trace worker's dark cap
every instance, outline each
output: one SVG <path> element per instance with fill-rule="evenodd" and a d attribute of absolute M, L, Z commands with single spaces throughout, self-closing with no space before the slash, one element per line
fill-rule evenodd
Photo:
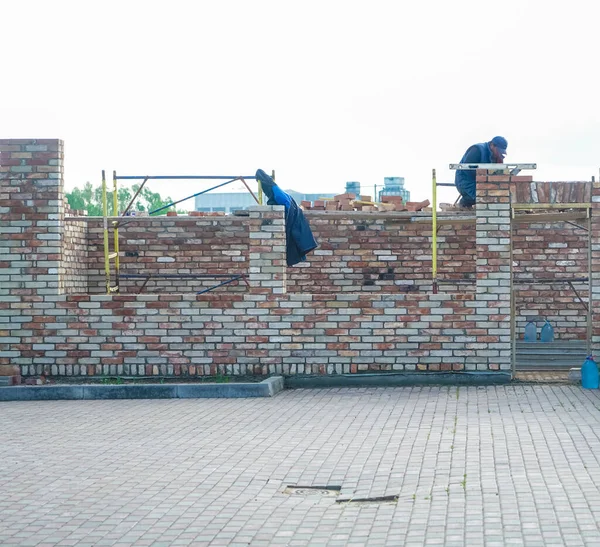
<path fill-rule="evenodd" d="M 508 145 L 507 141 L 504 137 L 500 136 L 497 136 L 492 139 L 491 144 L 494 144 L 501 154 L 502 153 L 506 154 L 506 150 Z"/>

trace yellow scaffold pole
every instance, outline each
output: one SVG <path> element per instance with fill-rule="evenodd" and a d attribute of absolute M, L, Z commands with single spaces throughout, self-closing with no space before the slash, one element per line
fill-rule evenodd
<path fill-rule="evenodd" d="M 433 293 L 437 294 L 438 290 L 437 279 L 437 190 L 436 171 L 434 168 L 432 171 L 432 273 Z"/>
<path fill-rule="evenodd" d="M 119 292 L 119 287 L 120 283 L 119 276 L 120 272 L 119 251 L 119 244 L 118 221 L 113 221 L 114 241 L 115 269 L 115 292 Z M 114 217 L 119 217 L 118 204 L 118 192 L 116 171 L 113 171 L 113 213 Z"/>

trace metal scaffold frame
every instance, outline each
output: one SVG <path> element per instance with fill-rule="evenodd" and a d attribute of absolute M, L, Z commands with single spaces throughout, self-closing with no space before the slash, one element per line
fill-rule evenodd
<path fill-rule="evenodd" d="M 148 217 L 180 203 L 222 187 L 237 181 L 242 182 L 257 204 L 263 204 L 263 192 L 259 181 L 258 198 L 244 179 L 251 179 L 255 176 L 219 176 L 191 175 L 155 176 L 146 175 L 118 176 L 113 170 L 113 209 L 114 215 L 111 219 L 108 214 L 108 193 L 105 173 L 103 169 L 102 174 L 103 227 L 104 261 L 107 294 L 118 294 L 120 289 L 120 279 L 143 279 L 144 281 L 139 290 L 140 293 L 150 280 L 159 278 L 170 279 L 198 278 L 199 279 L 212 278 L 225 280 L 196 294 L 201 294 L 236 281 L 243 280 L 247 285 L 246 274 L 121 274 L 120 270 L 119 249 L 119 228 L 137 220 L 136 217 L 127 217 L 128 213 L 147 182 L 151 180 L 226 180 L 226 181 L 194 194 L 160 207 L 148 213 Z M 122 214 L 118 214 L 118 180 L 143 180 L 140 186 Z M 111 284 L 111 260 L 114 260 L 115 272 L 115 285 Z M 113 252 L 110 252 L 110 235 L 109 230 L 111 226 L 113 230 Z"/>

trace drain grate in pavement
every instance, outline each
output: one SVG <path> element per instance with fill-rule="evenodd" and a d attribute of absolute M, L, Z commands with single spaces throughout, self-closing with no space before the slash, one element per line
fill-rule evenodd
<path fill-rule="evenodd" d="M 397 495 L 390 495 L 386 496 L 381 496 L 361 498 L 336 499 L 336 503 L 397 503 L 399 496 Z"/>
<path fill-rule="evenodd" d="M 342 486 L 331 485 L 323 486 L 311 486 L 289 485 L 284 490 L 285 494 L 300 496 L 328 496 L 333 497 L 338 496 Z"/>

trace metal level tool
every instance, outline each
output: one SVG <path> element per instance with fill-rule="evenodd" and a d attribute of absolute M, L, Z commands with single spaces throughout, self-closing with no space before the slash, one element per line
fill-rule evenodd
<path fill-rule="evenodd" d="M 495 171 L 502 171 L 510 173 L 512 175 L 517 175 L 521 170 L 528 169 L 536 169 L 538 164 L 532 163 L 524 163 L 520 164 L 514 163 L 501 163 L 503 164 L 495 163 L 459 163 L 457 164 L 450 164 L 449 167 L 452 170 L 468 170 L 483 169 Z"/>

